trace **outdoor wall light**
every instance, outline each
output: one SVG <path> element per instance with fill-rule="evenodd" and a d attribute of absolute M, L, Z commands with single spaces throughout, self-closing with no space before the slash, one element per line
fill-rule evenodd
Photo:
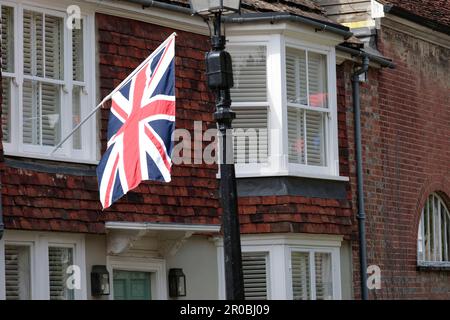
<path fill-rule="evenodd" d="M 190 0 L 190 5 L 193 12 L 200 15 L 208 15 L 220 12 L 224 14 L 230 13 L 239 12 L 240 8 L 240 0 Z"/>
<path fill-rule="evenodd" d="M 92 296 L 110 295 L 110 288 L 109 273 L 105 265 L 95 265 L 92 267 L 91 276 L 91 292 Z"/>
<path fill-rule="evenodd" d="M 172 297 L 179 297 L 186 296 L 186 277 L 181 268 L 173 268 L 169 270 L 169 296 Z"/>

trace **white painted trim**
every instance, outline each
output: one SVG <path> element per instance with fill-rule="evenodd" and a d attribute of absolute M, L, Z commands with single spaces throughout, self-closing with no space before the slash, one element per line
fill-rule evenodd
<path fill-rule="evenodd" d="M 18 0 L 14 2 L 1 1 L 2 4 L 14 7 L 14 46 L 15 62 L 14 79 L 18 86 L 12 85 L 11 96 L 12 105 L 18 105 L 18 108 L 11 108 L 11 122 L 10 143 L 4 143 L 5 154 L 9 155 L 69 162 L 85 163 L 94 164 L 98 163 L 97 152 L 98 140 L 91 137 L 97 137 L 96 132 L 97 123 L 95 117 L 89 120 L 82 128 L 82 150 L 71 150 L 71 139 L 51 156 L 47 156 L 53 147 L 46 146 L 30 145 L 23 143 L 22 128 L 23 128 L 22 103 L 23 81 L 31 79 L 66 86 L 68 91 L 61 90 L 60 105 L 61 114 L 60 121 L 62 137 L 72 129 L 71 96 L 69 96 L 73 84 L 70 66 L 72 62 L 71 55 L 71 31 L 66 28 L 67 15 L 66 10 L 69 5 L 75 4 L 80 6 L 84 30 L 83 38 L 84 54 L 84 79 L 83 83 L 88 89 L 88 94 L 81 102 L 81 116 L 88 114 L 91 108 L 96 105 L 95 62 L 96 51 L 95 40 L 95 34 L 94 11 L 86 6 L 86 3 L 75 0 L 57 2 L 45 0 Z M 29 76 L 23 74 L 23 9 L 49 14 L 63 18 L 63 37 L 64 41 L 63 54 L 64 73 L 61 80 L 56 80 Z"/>
<path fill-rule="evenodd" d="M 204 232 L 219 232 L 221 227 L 220 225 L 193 224 L 152 223 L 142 222 L 144 223 L 124 222 L 114 222 L 110 221 L 105 223 L 105 228 L 111 230 L 142 230 L 173 231 L 181 231 Z"/>
<path fill-rule="evenodd" d="M 110 275 L 110 285 L 111 289 L 110 300 L 113 300 L 114 295 L 113 274 L 114 270 L 137 271 L 155 273 L 155 281 L 156 279 L 155 287 L 152 286 L 151 298 L 157 300 L 167 300 L 168 296 L 167 287 L 166 262 L 164 259 L 131 257 L 113 256 L 107 256 L 107 268 Z"/>
<path fill-rule="evenodd" d="M 270 280 L 268 284 L 270 288 L 270 294 L 269 299 L 284 300 L 292 300 L 291 260 L 290 256 L 292 251 L 319 252 L 324 252 L 332 254 L 333 299 L 341 299 L 340 249 L 343 240 L 343 236 L 337 235 L 311 234 L 293 234 L 265 234 L 241 235 L 241 244 L 242 252 L 267 252 L 268 254 Z M 214 239 L 217 248 L 218 270 L 218 276 L 219 282 L 218 291 L 219 299 L 225 299 L 225 281 L 223 249 L 223 239 L 218 237 Z"/>
<path fill-rule="evenodd" d="M 67 233 L 23 231 L 13 230 L 5 230 L 4 237 L 0 244 L 0 254 L 2 253 L 0 260 L 3 262 L 0 267 L 0 299 L 5 296 L 4 278 L 5 276 L 4 269 L 4 245 L 9 244 L 26 245 L 30 246 L 31 293 L 31 299 L 48 300 L 50 296 L 49 291 L 48 250 L 48 246 L 56 245 L 69 246 L 74 249 L 73 263 L 80 267 L 81 277 L 81 290 L 74 289 L 75 300 L 83 300 L 87 299 L 87 287 L 85 251 L 85 241 L 84 234 L 71 234 Z"/>

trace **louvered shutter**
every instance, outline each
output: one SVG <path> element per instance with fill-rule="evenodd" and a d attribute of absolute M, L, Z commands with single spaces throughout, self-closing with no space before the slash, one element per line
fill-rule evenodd
<path fill-rule="evenodd" d="M 22 115 L 23 119 L 23 143 L 30 144 L 40 144 L 40 110 L 38 89 L 38 85 L 29 80 L 24 80 L 23 85 Z"/>
<path fill-rule="evenodd" d="M 234 152 L 235 162 L 240 164 L 253 163 L 263 163 L 267 162 L 268 152 L 268 136 L 267 132 L 268 124 L 268 107 L 260 104 L 267 102 L 266 57 L 266 46 L 229 46 L 228 50 L 232 56 L 234 81 L 234 86 L 231 90 L 231 96 L 233 103 L 233 111 L 236 112 L 236 118 L 233 122 L 234 134 Z M 246 104 L 244 107 L 242 103 Z"/>
<path fill-rule="evenodd" d="M 11 91 L 11 80 L 5 76 L 2 80 L 2 102 L 1 109 L 2 113 L 1 117 L 2 131 L 2 140 L 5 142 L 10 142 L 10 125 Z"/>
<path fill-rule="evenodd" d="M 324 118 L 326 114 L 322 112 L 309 111 L 305 111 L 307 146 L 307 165 L 324 166 L 325 164 L 325 143 L 324 139 L 325 135 L 325 131 Z"/>
<path fill-rule="evenodd" d="M 5 294 L 7 300 L 25 300 L 30 299 L 31 288 L 30 285 L 30 248 L 26 246 L 5 245 L 5 288 L 6 290 Z"/>
<path fill-rule="evenodd" d="M 14 10 L 12 7 L 2 6 L 1 11 L 1 47 L 2 57 L 1 66 L 3 72 L 14 72 L 14 20 L 13 16 Z"/>
<path fill-rule="evenodd" d="M 43 66 L 44 53 L 43 26 L 43 14 L 26 10 L 24 10 L 23 17 L 23 55 L 24 75 L 30 75 L 44 77 Z"/>
<path fill-rule="evenodd" d="M 244 291 L 246 300 L 266 300 L 268 297 L 268 291 L 267 278 L 268 274 L 267 267 L 267 253 L 242 253 L 243 276 L 244 280 Z"/>
<path fill-rule="evenodd" d="M 262 163 L 267 162 L 268 152 L 267 116 L 267 107 L 237 107 L 232 110 L 236 112 L 236 118 L 233 122 L 234 134 L 234 145 L 235 163 Z"/>
<path fill-rule="evenodd" d="M 329 300 L 333 298 L 332 276 L 331 253 L 315 253 L 315 274 L 316 300 Z"/>
<path fill-rule="evenodd" d="M 292 282 L 293 296 L 293 300 L 307 300 L 311 299 L 311 285 L 310 281 L 311 277 L 310 268 L 310 254 L 307 252 L 292 252 L 291 257 Z"/>
<path fill-rule="evenodd" d="M 46 145 L 53 146 L 59 142 L 60 132 L 60 86 L 51 84 L 41 83 L 41 92 L 42 114 L 42 145 Z"/>
<path fill-rule="evenodd" d="M 327 87 L 326 64 L 326 57 L 325 55 L 313 52 L 308 52 L 308 73 L 309 95 L 309 105 L 312 107 L 327 107 Z"/>
<path fill-rule="evenodd" d="M 59 17 L 55 17 L 50 15 L 45 15 L 45 77 L 53 79 L 62 79 L 63 75 L 63 19 Z"/>
<path fill-rule="evenodd" d="M 232 61 L 234 81 L 234 86 L 231 90 L 231 97 L 233 102 L 267 102 L 266 59 L 266 46 L 229 46 L 228 49 L 232 57 Z"/>
<path fill-rule="evenodd" d="M 72 92 L 72 119 L 73 119 L 72 123 L 73 127 L 77 126 L 80 123 L 81 119 L 81 87 L 77 86 L 74 86 Z M 73 149 L 81 149 L 81 130 L 77 130 L 72 136 L 72 139 Z"/>
<path fill-rule="evenodd" d="M 49 247 L 49 274 L 50 300 L 70 300 L 74 299 L 74 290 L 68 288 L 66 283 L 68 278 L 68 274 L 66 272 L 68 267 L 73 264 L 73 249 L 69 248 Z"/>
<path fill-rule="evenodd" d="M 305 146 L 304 129 L 303 131 L 304 123 L 304 110 L 299 108 L 292 107 L 288 107 L 288 133 L 289 155 L 289 162 L 294 163 L 305 164 Z"/>
<path fill-rule="evenodd" d="M 73 80 L 78 81 L 83 81 L 84 77 L 84 63 L 83 54 L 84 50 L 83 37 L 83 20 L 80 20 L 80 28 L 73 28 L 72 33 L 72 68 Z"/>
<path fill-rule="evenodd" d="M 295 103 L 300 104 L 307 105 L 307 86 L 306 63 L 306 52 L 302 50 L 287 48 L 286 53 L 286 77 L 287 95 L 288 103 Z"/>

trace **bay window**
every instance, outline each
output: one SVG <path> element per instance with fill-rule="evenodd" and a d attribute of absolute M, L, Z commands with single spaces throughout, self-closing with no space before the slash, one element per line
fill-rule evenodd
<path fill-rule="evenodd" d="M 232 108 L 237 115 L 233 123 L 236 171 L 237 177 L 255 176 L 286 175 L 339 179 L 338 155 L 335 60 L 335 51 L 334 46 L 317 45 L 279 34 L 272 34 L 265 36 L 238 36 L 230 37 L 230 43 L 227 47 L 233 60 L 234 86 L 231 90 Z"/>
<path fill-rule="evenodd" d="M 1 7 L 2 17 L 2 72 L 3 76 L 2 87 L 3 91 L 2 116 L 3 141 L 6 154 L 43 158 L 49 158 L 48 154 L 71 129 L 76 126 L 95 104 L 93 77 L 87 70 L 93 70 L 92 38 L 93 16 L 82 15 L 80 22 L 69 27 L 65 7 L 53 8 L 32 7 L 25 4 L 2 3 Z M 73 137 L 54 153 L 50 159 L 72 161 L 90 162 L 96 160 L 95 144 L 95 120 L 91 119 L 82 129 L 77 131 Z"/>

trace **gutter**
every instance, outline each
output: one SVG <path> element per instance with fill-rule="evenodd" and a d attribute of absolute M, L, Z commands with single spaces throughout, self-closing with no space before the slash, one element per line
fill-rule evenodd
<path fill-rule="evenodd" d="M 377 63 L 378 64 L 382 67 L 387 67 L 393 69 L 395 68 L 395 64 L 390 60 L 383 57 L 371 54 L 366 52 L 362 50 L 358 50 L 354 49 L 341 45 L 337 45 L 336 48 L 337 50 L 348 53 L 354 56 L 362 57 L 362 58 L 366 57 L 370 60 Z"/>
<path fill-rule="evenodd" d="M 281 21 L 286 21 L 305 24 L 313 27 L 321 31 L 326 31 L 343 36 L 345 40 L 354 35 L 347 27 L 333 23 L 327 23 L 311 18 L 293 15 L 285 13 L 270 12 L 268 13 L 248 13 L 224 17 L 222 18 L 224 23 L 241 23 L 264 22 L 274 23 Z M 192 10 L 189 8 L 178 5 L 171 4 L 159 1 L 149 0 L 125 0 L 129 2 L 142 5 L 144 9 L 150 7 L 160 8 L 185 14 L 193 15 Z"/>
<path fill-rule="evenodd" d="M 321 31 L 327 31 L 344 37 L 346 40 L 354 34 L 348 28 L 344 26 L 331 23 L 326 23 L 315 19 L 283 13 L 270 12 L 268 13 L 247 13 L 236 16 L 235 15 L 222 18 L 224 22 L 233 23 L 242 23 L 265 22 L 273 23 L 278 22 L 287 22 L 302 23 L 313 27 Z"/>

